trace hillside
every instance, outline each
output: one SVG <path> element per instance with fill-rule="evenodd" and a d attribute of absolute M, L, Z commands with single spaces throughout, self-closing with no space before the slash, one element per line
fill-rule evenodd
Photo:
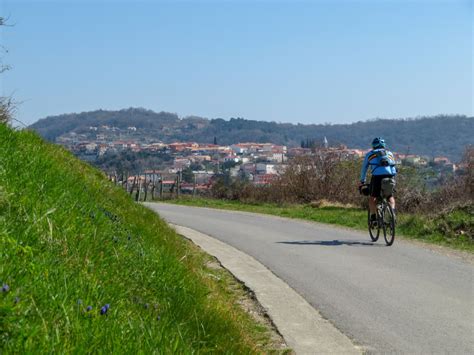
<path fill-rule="evenodd" d="M 63 134 L 74 132 L 96 138 L 88 127 L 105 125 L 126 129 L 130 126 L 136 127 L 135 137 L 145 141 L 161 141 L 168 143 L 175 141 L 195 141 L 201 143 L 212 143 L 215 136 L 219 144 L 230 144 L 247 141 L 262 142 L 269 142 L 291 146 L 299 146 L 302 140 L 311 139 L 322 142 L 325 135 L 331 145 L 342 144 L 356 148 L 367 148 L 374 136 L 384 136 L 392 149 L 402 153 L 413 153 L 430 156 L 447 156 L 455 161 L 459 161 L 466 145 L 473 144 L 474 118 L 459 115 L 427 117 L 412 119 L 379 119 L 349 124 L 326 124 L 310 125 L 255 121 L 240 118 L 222 119 L 208 119 L 197 117 L 180 118 L 175 114 L 163 112 L 158 113 L 148 110 L 131 108 L 118 111 L 106 111 L 102 110 L 49 117 L 42 119 L 30 126 L 46 139 L 54 141 Z"/>
<path fill-rule="evenodd" d="M 150 210 L 133 202 L 125 192 L 109 183 L 101 173 L 75 158 L 66 150 L 45 142 L 32 132 L 12 130 L 0 124 L 0 285 L 0 353 L 196 353 L 242 353 L 265 352 L 263 330 L 237 305 L 231 293 L 224 288 L 226 280 L 204 265 L 208 260 L 193 245 L 181 238 Z"/>

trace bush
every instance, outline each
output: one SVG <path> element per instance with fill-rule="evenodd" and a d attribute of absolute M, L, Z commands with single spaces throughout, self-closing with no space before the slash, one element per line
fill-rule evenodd
<path fill-rule="evenodd" d="M 366 208 L 368 199 L 358 194 L 357 186 L 362 160 L 347 160 L 338 155 L 316 150 L 312 156 L 296 157 L 288 163 L 285 173 L 280 176 L 270 185 L 256 186 L 247 182 L 237 181 L 232 181 L 228 175 L 218 179 L 211 190 L 211 196 L 215 198 L 241 201 L 247 203 L 259 203 L 264 202 L 280 204 L 307 203 L 324 200 L 330 203 L 349 205 Z M 473 147 L 467 147 L 461 166 L 464 172 L 448 178 L 436 189 L 428 188 L 423 175 L 414 167 L 400 166 L 397 178 L 396 196 L 398 209 L 403 212 L 435 215 L 453 210 L 454 208 L 472 205 L 474 180 L 474 151 Z"/>
<path fill-rule="evenodd" d="M 12 100 L 9 98 L 4 97 L 0 97 L 0 124 L 6 124 L 10 123 L 12 115 L 13 105 Z"/>

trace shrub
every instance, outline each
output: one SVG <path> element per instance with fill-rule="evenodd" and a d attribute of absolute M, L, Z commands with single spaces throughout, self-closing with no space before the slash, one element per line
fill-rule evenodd
<path fill-rule="evenodd" d="M 285 172 L 269 185 L 258 186 L 242 181 L 232 181 L 229 176 L 224 176 L 218 179 L 211 190 L 211 196 L 215 198 L 237 200 L 248 203 L 256 203 L 267 202 L 280 204 L 305 203 L 324 201 L 331 203 L 358 206 L 365 209 L 367 205 L 367 199 L 359 195 L 356 187 L 362 162 L 358 160 L 348 160 L 338 155 L 316 150 L 312 156 L 296 157 L 289 162 Z M 400 166 L 397 178 L 397 208 L 401 211 L 410 213 L 433 214 L 440 214 L 460 207 L 472 205 L 474 180 L 474 150 L 472 146 L 467 148 L 461 166 L 464 172 L 447 178 L 436 188 L 428 188 L 423 175 L 414 167 Z"/>

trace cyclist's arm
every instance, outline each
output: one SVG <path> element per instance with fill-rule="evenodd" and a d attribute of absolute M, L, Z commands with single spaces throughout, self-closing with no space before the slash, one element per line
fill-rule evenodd
<path fill-rule="evenodd" d="M 360 176 L 360 181 L 361 183 L 365 183 L 366 176 L 369 164 L 368 158 L 369 154 L 366 154 L 365 158 L 364 159 Z"/>

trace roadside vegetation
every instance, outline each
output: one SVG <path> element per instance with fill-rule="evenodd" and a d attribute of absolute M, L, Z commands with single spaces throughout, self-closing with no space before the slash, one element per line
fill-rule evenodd
<path fill-rule="evenodd" d="M 367 226 L 367 197 L 361 196 L 357 191 L 361 162 L 344 160 L 344 158 L 316 149 L 311 156 L 296 157 L 290 161 L 284 173 L 268 185 L 258 186 L 241 179 L 236 179 L 225 173 L 215 180 L 210 191 L 204 198 L 171 200 L 174 203 L 257 212 L 334 224 L 365 230 Z M 403 166 L 399 168 L 396 191 L 397 203 L 397 234 L 433 243 L 446 245 L 459 249 L 474 251 L 474 147 L 467 147 L 461 164 L 462 170 L 455 175 L 446 176 L 431 187 L 427 182 L 426 174 L 415 167 Z"/>
<path fill-rule="evenodd" d="M 11 130 L 7 125 L 0 125 L 0 352 L 9 353 L 92 353 L 198 353 L 245 353 L 268 352 L 272 346 L 267 328 L 258 323 L 237 304 L 244 290 L 221 271 L 208 267 L 209 257 L 169 228 L 156 214 L 131 200 L 128 194 L 109 183 L 102 173 L 75 158 L 64 149 L 46 143 L 32 132 Z"/>
<path fill-rule="evenodd" d="M 324 201 L 304 204 L 286 204 L 280 205 L 272 203 L 245 203 L 234 200 L 222 200 L 198 197 L 197 198 L 181 197 L 177 199 L 170 199 L 163 202 L 189 206 L 203 207 L 260 213 L 283 217 L 300 219 L 331 224 L 362 230 L 367 230 L 367 212 L 361 208 L 349 207 Z M 403 213 L 398 215 L 397 224 L 397 234 L 410 238 L 430 243 L 447 246 L 457 249 L 474 252 L 474 244 L 472 234 L 474 230 L 474 209 L 472 205 L 458 208 L 452 211 L 434 216 L 422 216 Z"/>

